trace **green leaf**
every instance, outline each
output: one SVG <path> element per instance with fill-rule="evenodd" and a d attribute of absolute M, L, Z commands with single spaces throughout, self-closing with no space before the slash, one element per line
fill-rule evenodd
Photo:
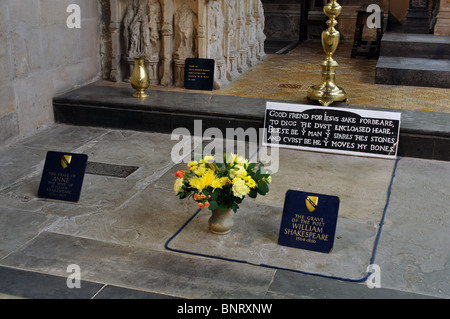
<path fill-rule="evenodd" d="M 256 198 L 258 193 L 257 189 L 256 188 L 252 188 L 254 189 L 251 189 L 248 195 L 248 196 L 252 198 Z"/>
<path fill-rule="evenodd" d="M 219 206 L 217 202 L 215 201 L 210 201 L 209 204 L 210 202 L 209 210 L 213 210 L 218 208 Z"/>
<path fill-rule="evenodd" d="M 258 183 L 258 193 L 262 195 L 265 195 L 269 190 L 269 188 L 266 182 L 262 181 L 261 181 L 259 182 Z"/>
<path fill-rule="evenodd" d="M 214 190 L 211 194 L 211 200 L 215 201 L 215 199 L 216 201 L 219 195 L 219 191 L 218 190 Z"/>

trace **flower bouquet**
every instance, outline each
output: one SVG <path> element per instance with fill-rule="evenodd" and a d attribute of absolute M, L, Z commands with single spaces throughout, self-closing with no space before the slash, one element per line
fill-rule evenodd
<path fill-rule="evenodd" d="M 181 170 L 177 171 L 175 175 L 176 179 L 174 189 L 176 195 L 183 199 L 192 197 L 200 209 L 207 208 L 212 211 L 219 208 L 223 210 L 231 209 L 236 213 L 244 198 L 248 196 L 252 198 L 256 198 L 258 194 L 265 195 L 269 190 L 269 185 L 271 181 L 270 173 L 264 169 L 264 165 L 261 162 L 257 163 L 251 163 L 243 157 L 232 153 L 229 155 L 223 154 L 223 163 L 219 163 L 211 156 L 206 156 L 199 161 L 190 162 L 187 166 L 187 171 Z"/>

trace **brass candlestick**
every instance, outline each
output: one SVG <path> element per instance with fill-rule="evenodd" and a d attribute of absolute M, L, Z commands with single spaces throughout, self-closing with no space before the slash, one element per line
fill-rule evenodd
<path fill-rule="evenodd" d="M 307 98 L 311 100 L 316 100 L 324 106 L 328 106 L 336 101 L 347 101 L 345 90 L 335 84 L 335 73 L 336 69 L 339 65 L 332 57 L 338 46 L 340 38 L 340 33 L 334 28 L 338 23 L 335 18 L 340 15 L 342 8 L 335 0 L 331 0 L 324 8 L 324 12 L 329 19 L 326 23 L 330 27 L 322 33 L 322 44 L 327 57 L 321 64 L 322 72 L 321 84 L 313 86 L 307 91 Z"/>
<path fill-rule="evenodd" d="M 145 65 L 145 57 L 136 57 L 135 60 L 135 64 L 133 72 L 131 76 L 131 86 L 137 91 L 133 95 L 133 97 L 138 98 L 145 98 L 149 96 L 145 91 L 150 85 L 149 79 Z"/>

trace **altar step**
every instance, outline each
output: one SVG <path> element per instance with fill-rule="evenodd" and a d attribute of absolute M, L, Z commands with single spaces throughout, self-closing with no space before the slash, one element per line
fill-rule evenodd
<path fill-rule="evenodd" d="M 382 38 L 380 57 L 376 69 L 375 84 L 433 87 L 442 88 L 450 88 L 450 37 L 446 36 L 439 36 L 427 34 L 416 34 L 394 33 L 386 32 Z"/>
<path fill-rule="evenodd" d="M 256 98 L 247 98 L 204 93 L 177 92 L 166 90 L 148 90 L 150 97 L 144 100 L 136 99 L 130 96 L 135 91 L 131 88 L 112 86 L 94 83 L 64 94 L 53 99 L 55 122 L 74 125 L 146 131 L 171 134 L 176 128 L 186 128 L 193 135 L 199 135 L 209 128 L 219 128 L 225 138 L 228 128 L 256 129 L 263 128 L 267 100 Z M 369 108 L 345 105 L 345 108 L 400 112 L 402 113 L 399 150 L 398 156 L 450 161 L 450 113 L 425 112 L 409 110 L 388 110 L 380 108 Z M 195 120 L 201 120 L 201 132 L 194 126 Z M 306 102 L 278 101 L 293 104 Z"/>

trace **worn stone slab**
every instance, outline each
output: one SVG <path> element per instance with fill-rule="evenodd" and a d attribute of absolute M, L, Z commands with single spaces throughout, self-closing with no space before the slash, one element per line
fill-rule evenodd
<path fill-rule="evenodd" d="M 302 271 L 309 273 L 358 280 L 365 277 L 371 258 L 378 228 L 386 204 L 388 189 L 391 179 L 395 161 L 302 152 L 287 150 L 280 150 L 280 168 L 273 176 L 269 193 L 264 197 L 259 197 L 254 201 L 247 198 L 235 216 L 235 224 L 231 233 L 222 237 L 209 233 L 207 220 L 211 216 L 206 210 L 195 217 L 170 244 L 169 248 L 216 257 L 222 257 L 234 260 Z M 281 246 L 277 244 L 285 192 L 290 189 L 339 196 L 341 201 L 334 248 L 331 254 L 326 254 Z"/>
<path fill-rule="evenodd" d="M 9 254 L 12 253 L 26 244 L 26 243 L 34 238 L 54 221 L 54 217 L 37 212 L 26 211 L 15 209 L 0 207 L 0 260 Z"/>
<path fill-rule="evenodd" d="M 450 252 L 449 242 L 450 212 L 450 166 L 448 162 L 429 161 L 405 158 L 399 162 L 396 178 L 392 190 L 392 197 L 384 225 L 376 261 L 380 265 L 382 285 L 386 287 L 392 287 L 406 291 L 411 291 L 446 298 L 450 298 L 450 264 L 449 260 Z"/>
<path fill-rule="evenodd" d="M 178 297 L 201 298 L 263 298 L 271 282 L 274 270 L 251 266 L 246 267 L 233 263 L 225 263 L 212 260 L 200 259 L 167 252 L 160 252 L 139 248 L 51 233 L 44 233 L 23 249 L 3 260 L 1 264 L 64 276 L 69 275 L 66 271 L 68 265 L 73 264 L 79 265 L 81 270 L 81 280 L 85 280 L 144 290 Z"/>
<path fill-rule="evenodd" d="M 396 299 L 430 299 L 430 296 L 423 295 L 391 289 L 383 288 L 368 288 L 366 283 L 356 283 L 341 281 L 325 278 L 300 274 L 283 270 L 283 271 L 276 271 L 273 282 L 268 291 L 267 298 L 312 299 L 383 299 L 387 300 Z"/>
<path fill-rule="evenodd" d="M 86 174 L 84 181 L 80 201 L 70 206 L 77 210 L 81 207 L 90 207 L 115 208 L 123 204 L 139 192 L 156 180 L 174 165 L 171 159 L 171 147 L 178 141 L 171 141 L 170 136 L 157 133 L 146 133 L 127 131 L 105 131 L 103 134 L 80 145 L 75 142 L 71 151 L 88 155 L 90 161 L 119 165 L 140 167 L 126 179 Z M 35 155 L 33 148 L 34 161 L 38 163 L 34 166 L 30 175 L 19 178 L 20 167 L 26 167 L 25 159 L 19 157 L 19 146 L 16 155 L 22 161 L 17 164 L 17 173 L 12 159 L 4 165 L 12 166 L 13 175 L 9 180 L 10 185 L 2 191 L 9 196 L 21 198 L 36 198 L 45 158 L 46 151 L 41 150 L 39 155 Z M 55 207 L 61 205 L 67 214 L 67 204 L 48 201 Z M 57 130 L 51 139 L 55 139 L 55 135 L 60 135 Z M 53 213 L 59 209 L 53 208 Z M 80 128 L 74 128 L 75 132 Z M 72 134 L 66 133 L 74 138 Z M 14 156 L 7 153 L 10 157 Z"/>
<path fill-rule="evenodd" d="M 72 214 L 60 218 L 47 230 L 50 232 L 120 244 L 163 251 L 165 243 L 176 230 L 182 226 L 192 213 L 194 208 L 191 202 L 186 201 L 178 203 L 172 190 L 157 189 L 151 186 L 140 192 L 136 193 L 133 198 L 117 208 L 99 209 L 71 210 Z M 54 206 L 52 211 L 64 209 Z M 62 216 L 62 212 L 57 213 Z"/>

